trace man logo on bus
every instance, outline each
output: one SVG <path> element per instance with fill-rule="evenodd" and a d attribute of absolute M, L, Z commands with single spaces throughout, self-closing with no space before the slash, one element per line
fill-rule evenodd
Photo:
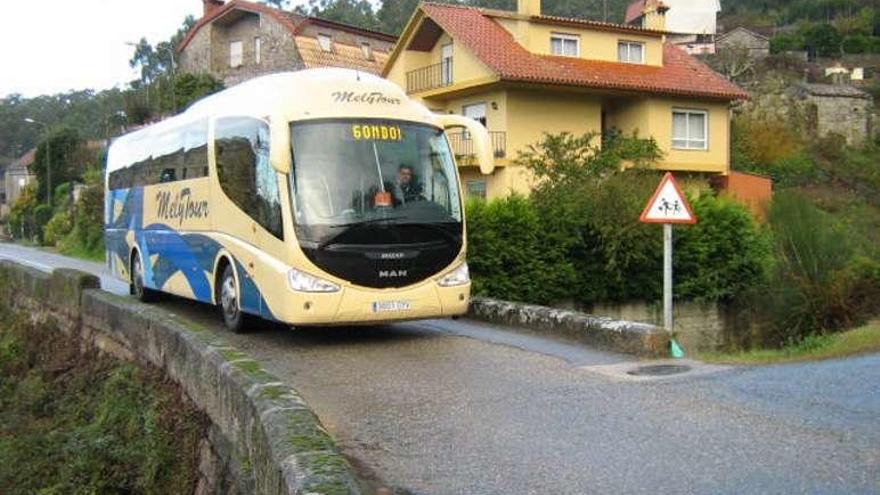
<path fill-rule="evenodd" d="M 395 278 L 406 277 L 409 271 L 406 270 L 379 270 L 379 278 Z"/>

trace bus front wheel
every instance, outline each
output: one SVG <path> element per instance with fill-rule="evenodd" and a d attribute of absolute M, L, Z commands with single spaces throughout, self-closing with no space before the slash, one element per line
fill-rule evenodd
<path fill-rule="evenodd" d="M 225 326 L 234 333 L 243 333 L 246 320 L 246 316 L 241 311 L 238 302 L 238 294 L 235 276 L 232 265 L 227 265 L 224 269 L 221 279 L 219 290 L 219 308 L 223 318 Z"/>
<path fill-rule="evenodd" d="M 145 287 L 144 280 L 144 269 L 138 252 L 133 253 L 131 268 L 131 272 L 130 293 L 136 297 L 140 301 L 145 303 L 154 302 L 157 298 L 157 293 L 149 288 Z"/>

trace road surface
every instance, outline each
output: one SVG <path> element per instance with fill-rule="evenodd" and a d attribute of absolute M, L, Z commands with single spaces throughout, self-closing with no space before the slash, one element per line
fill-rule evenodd
<path fill-rule="evenodd" d="M 344 328 L 298 331 L 266 323 L 245 336 L 225 332 L 212 308 L 172 298 L 156 306 L 206 324 L 301 392 L 367 480 L 375 486 L 388 486 L 403 494 L 766 493 L 810 493 L 833 494 L 880 493 L 880 355 L 817 363 L 745 368 L 696 367 L 695 372 L 671 378 L 636 380 L 619 371 L 638 366 L 631 358 L 510 332 L 497 327 L 466 321 L 435 320 L 370 329 Z M 16 259 L 38 268 L 72 267 L 102 275 L 103 265 L 79 261 L 29 248 L 0 243 L 0 258 Z M 108 290 L 125 293 L 126 285 L 104 280 Z"/>

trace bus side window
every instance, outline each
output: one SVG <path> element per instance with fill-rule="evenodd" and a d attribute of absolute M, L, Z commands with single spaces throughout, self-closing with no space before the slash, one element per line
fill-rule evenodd
<path fill-rule="evenodd" d="M 267 124 L 258 119 L 243 117 L 218 119 L 215 129 L 215 149 L 218 178 L 222 189 L 232 202 L 268 231 L 278 238 L 283 240 L 280 197 L 278 186 L 277 175 L 269 160 L 269 129 Z"/>

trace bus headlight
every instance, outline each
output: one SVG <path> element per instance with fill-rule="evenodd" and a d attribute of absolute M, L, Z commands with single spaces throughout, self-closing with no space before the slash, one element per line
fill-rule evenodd
<path fill-rule="evenodd" d="M 336 292 L 340 290 L 339 286 L 331 282 L 311 275 L 296 269 L 291 269 L 288 273 L 288 280 L 290 288 L 296 291 L 305 292 L 318 292 L 325 293 Z"/>
<path fill-rule="evenodd" d="M 457 286 L 466 284 L 470 282 L 469 271 L 467 263 L 462 263 L 459 267 L 444 276 L 438 282 L 439 286 L 448 287 Z"/>

